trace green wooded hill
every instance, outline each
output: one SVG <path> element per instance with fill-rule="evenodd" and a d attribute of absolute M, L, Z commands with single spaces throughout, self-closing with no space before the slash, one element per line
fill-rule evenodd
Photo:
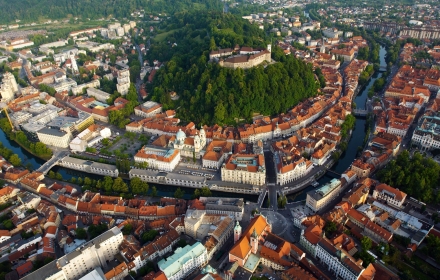
<path fill-rule="evenodd" d="M 178 14 L 161 26 L 162 34 L 157 35 L 147 55 L 150 60 L 156 59 L 168 62 L 157 73 L 149 91 L 152 95 L 152 99 L 163 104 L 165 109 L 178 108 L 176 116 L 187 121 L 193 121 L 200 124 L 235 124 L 237 119 L 250 120 L 252 114 L 256 112 L 267 115 L 272 115 L 284 112 L 305 98 L 315 95 L 319 86 L 315 80 L 311 65 L 308 65 L 292 56 L 285 56 L 281 49 L 272 46 L 272 58 L 278 62 L 270 65 L 261 65 L 247 70 L 239 69 L 235 70 L 221 67 L 217 64 L 209 62 L 209 52 L 218 48 L 232 48 L 237 44 L 241 46 L 260 47 L 266 47 L 270 42 L 262 30 L 239 17 L 232 15 L 213 12 L 195 14 L 191 13 Z M 174 91 L 181 97 L 176 101 L 171 100 L 169 92 Z"/>
<path fill-rule="evenodd" d="M 184 11 L 206 9 L 213 9 L 222 10 L 222 4 L 220 0 L 175 0 L 171 1 L 159 0 L 59 0 L 18 0 L 14 1 L 4 0 L 0 0 L 0 23 L 10 23 L 18 19 L 27 22 L 36 21 L 43 18 L 50 19 L 61 19 L 70 16 L 94 19 L 111 16 L 118 18 L 129 17 L 132 12 L 136 10 L 144 9 L 147 16 L 150 13 L 165 13 L 170 14 Z"/>

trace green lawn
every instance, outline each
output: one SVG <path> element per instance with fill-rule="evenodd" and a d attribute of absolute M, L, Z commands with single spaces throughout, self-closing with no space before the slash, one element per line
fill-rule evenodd
<path fill-rule="evenodd" d="M 167 36 L 172 34 L 177 31 L 181 29 L 182 28 L 177 28 L 179 29 L 174 29 L 167 32 L 161 33 L 155 36 L 153 40 L 156 42 L 161 42 L 165 40 Z"/>
<path fill-rule="evenodd" d="M 216 29 L 215 33 L 221 34 L 224 35 L 236 35 L 236 34 L 232 28 L 228 28 L 224 29 Z"/>

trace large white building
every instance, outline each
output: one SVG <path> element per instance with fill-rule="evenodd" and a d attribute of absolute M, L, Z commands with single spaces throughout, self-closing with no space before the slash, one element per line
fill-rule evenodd
<path fill-rule="evenodd" d="M 434 149 L 440 149 L 440 114 L 429 116 L 423 116 L 420 121 L 418 126 L 414 132 L 412 138 L 412 143 L 419 146 L 420 150 L 427 151 Z"/>
<path fill-rule="evenodd" d="M 158 170 L 171 172 L 176 167 L 180 160 L 180 151 L 176 149 L 166 149 L 162 148 L 150 147 L 144 146 L 134 157 L 134 161 L 137 163 L 141 163 L 145 162 L 148 163 L 148 167 L 153 168 Z"/>
<path fill-rule="evenodd" d="M 312 162 L 309 161 L 302 157 L 297 160 L 293 159 L 289 159 L 288 156 L 284 155 L 280 153 L 273 153 L 274 163 L 275 167 L 277 171 L 277 185 L 284 185 L 305 176 L 312 170 L 313 166 Z"/>
<path fill-rule="evenodd" d="M 108 98 L 110 98 L 110 94 L 101 90 L 94 88 L 89 87 L 88 89 L 87 87 L 87 95 L 91 97 L 93 97 L 97 100 L 106 103 Z"/>
<path fill-rule="evenodd" d="M 318 243 L 316 247 L 316 257 L 320 262 L 326 266 L 330 272 L 334 273 L 335 278 L 339 279 L 350 280 L 356 280 L 360 278 L 364 272 L 368 274 L 369 270 L 372 270 L 372 263 L 366 269 L 361 265 L 362 261 L 358 262 L 353 258 L 346 251 L 339 247 L 335 247 L 329 240 L 324 237 Z"/>
<path fill-rule="evenodd" d="M 106 138 L 109 138 L 111 135 L 111 131 L 109 128 L 105 128 L 101 130 L 96 129 L 96 125 L 93 125 L 88 128 L 84 130 L 80 133 L 71 141 L 69 146 L 70 146 L 71 151 L 76 152 L 84 152 L 88 146 L 89 147 L 90 147 L 101 141 Z"/>
<path fill-rule="evenodd" d="M 122 69 L 124 70 L 119 70 L 117 73 L 117 91 L 122 95 L 126 95 L 128 92 L 130 85 L 130 74 L 129 69 Z"/>
<path fill-rule="evenodd" d="M 40 269 L 33 272 L 25 277 L 24 279 L 34 280 L 37 279 L 54 279 L 77 280 L 91 272 L 97 267 L 108 268 L 108 261 L 114 260 L 115 256 L 119 254 L 119 247 L 123 240 L 123 235 L 118 227 L 114 227 L 92 240 L 82 245 L 72 252 L 47 265 Z"/>
<path fill-rule="evenodd" d="M 243 198 L 233 198 L 211 197 L 200 197 L 198 200 L 204 204 L 206 213 L 208 214 L 227 215 L 236 220 L 241 221 L 243 216 L 244 210 L 244 202 Z"/>
<path fill-rule="evenodd" d="M 74 87 L 78 86 L 77 85 L 77 82 L 74 80 L 70 78 L 67 78 L 65 79 L 55 83 L 49 85 L 52 87 L 57 91 L 55 92 L 69 91 Z"/>
<path fill-rule="evenodd" d="M 377 186 L 376 186 L 373 192 L 373 198 L 386 201 L 387 203 L 396 207 L 401 208 L 406 198 L 407 194 L 386 184 L 381 184 Z"/>
<path fill-rule="evenodd" d="M 185 227 L 185 233 L 190 236 L 200 241 L 206 238 L 208 239 L 205 243 L 208 253 L 208 259 L 211 259 L 214 254 L 227 240 L 232 234 L 234 226 L 234 219 L 225 215 L 207 215 L 205 210 L 198 210 L 192 211 L 188 210 L 186 214 L 184 223 Z"/>
<path fill-rule="evenodd" d="M 148 101 L 134 108 L 135 115 L 140 116 L 146 118 L 155 116 L 157 114 L 162 112 L 162 105 L 156 102 L 152 101 Z"/>
<path fill-rule="evenodd" d="M 307 194 L 306 202 L 306 206 L 315 212 L 319 211 L 327 205 L 334 199 L 339 195 L 342 190 L 342 185 L 340 180 L 336 179 L 332 179 L 330 182 L 322 186 L 315 190 L 309 191 Z"/>
<path fill-rule="evenodd" d="M 229 156 L 228 160 L 222 165 L 221 170 L 221 175 L 222 181 L 261 186 L 265 184 L 266 176 L 266 171 L 264 159 L 264 155 L 260 154 L 234 154 Z"/>
<path fill-rule="evenodd" d="M 338 38 L 339 36 L 340 31 L 337 30 L 339 29 L 333 28 L 326 28 L 328 29 L 323 29 L 322 32 L 325 37 L 330 38 Z"/>
<path fill-rule="evenodd" d="M 69 147 L 69 144 L 72 138 L 72 137 L 71 133 L 68 133 L 64 131 L 48 128 L 44 128 L 38 131 L 37 130 L 37 134 L 39 141 L 47 145 L 58 147 L 65 148 Z"/>
<path fill-rule="evenodd" d="M 180 174 L 170 172 L 166 173 L 160 171 L 148 169 L 135 169 L 137 168 L 129 170 L 129 175 L 130 179 L 136 177 L 137 177 L 144 181 L 151 183 L 157 183 L 169 185 L 188 187 L 199 188 L 206 186 L 206 177 L 200 176 Z"/>
<path fill-rule="evenodd" d="M 98 79 L 94 80 L 93 80 L 87 83 L 82 84 L 74 86 L 71 89 L 73 94 L 75 95 L 82 94 L 84 88 L 96 88 L 100 87 L 100 83 Z"/>
<path fill-rule="evenodd" d="M 85 172 L 97 174 L 105 176 L 118 177 L 119 172 L 116 166 L 114 165 L 95 162 L 88 161 L 70 157 L 66 156 L 59 163 L 61 166 L 77 170 Z"/>
<path fill-rule="evenodd" d="M 197 268 L 200 268 L 205 265 L 208 261 L 208 257 L 207 250 L 199 241 L 192 245 L 193 246 L 188 245 L 183 248 L 177 248 L 174 254 L 169 257 L 158 262 L 158 266 L 161 271 L 163 271 L 165 275 L 168 280 L 178 280 L 183 279 Z"/>
<path fill-rule="evenodd" d="M 0 94 L 3 101 L 10 101 L 14 98 L 14 94 L 18 92 L 18 86 L 16 81 L 14 75 L 8 72 L 6 72 L 3 76 L 2 84 L 0 84 Z"/>

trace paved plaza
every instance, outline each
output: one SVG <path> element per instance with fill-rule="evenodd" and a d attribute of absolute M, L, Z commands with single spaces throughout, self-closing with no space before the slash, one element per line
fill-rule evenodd
<path fill-rule="evenodd" d="M 261 214 L 266 217 L 268 221 L 272 226 L 272 233 L 276 234 L 277 235 L 281 235 L 285 232 L 288 227 L 288 224 L 286 219 L 284 216 L 277 212 L 267 210 L 263 210 L 262 212 L 261 210 Z"/>

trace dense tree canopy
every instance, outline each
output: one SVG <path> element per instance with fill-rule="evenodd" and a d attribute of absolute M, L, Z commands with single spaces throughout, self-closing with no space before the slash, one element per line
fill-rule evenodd
<path fill-rule="evenodd" d="M 267 115 L 277 114 L 285 111 L 305 98 L 312 96 L 317 93 L 319 85 L 315 80 L 311 66 L 291 56 L 285 56 L 280 49 L 273 47 L 272 58 L 279 62 L 265 66 L 261 65 L 247 70 L 239 69 L 234 70 L 222 67 L 215 63 L 208 62 L 209 49 L 222 48 L 231 48 L 237 44 L 241 46 L 260 47 L 266 46 L 265 35 L 258 28 L 247 21 L 229 14 L 223 14 L 212 12 L 196 16 L 189 14 L 178 15 L 164 28 L 174 28 L 175 32 L 168 36 L 164 43 L 154 44 L 150 52 L 151 58 L 162 57 L 164 61 L 170 59 L 163 68 L 158 71 L 154 81 L 152 99 L 163 104 L 164 108 L 177 108 L 178 118 L 205 124 L 232 124 L 238 119 L 248 119 L 256 112 Z M 181 97 L 178 101 L 172 101 L 169 94 L 173 90 Z M 177 42 L 177 47 L 168 47 L 168 43 Z"/>
<path fill-rule="evenodd" d="M 378 177 L 381 182 L 388 184 L 393 187 L 398 188 L 408 194 L 408 195 L 427 203 L 436 202 L 440 202 L 440 193 L 433 190 L 439 185 L 440 165 L 430 158 L 425 157 L 416 151 L 411 159 L 409 151 L 403 151 L 397 158 L 396 160 L 392 160 L 385 168 L 378 172 Z"/>
<path fill-rule="evenodd" d="M 108 226 L 106 224 L 102 223 L 97 225 L 92 225 L 88 227 L 88 230 L 87 230 L 90 237 L 90 239 L 92 239 L 98 236 L 108 230 Z"/>
<path fill-rule="evenodd" d="M 0 0 L 0 23 L 8 23 L 18 19 L 25 21 L 37 21 L 42 18 L 48 18 L 57 19 L 66 18 L 71 16 L 94 19 L 112 16 L 118 18 L 129 17 L 132 12 L 136 10 L 144 9 L 146 14 L 155 13 L 171 13 L 189 10 L 212 9 L 221 10 L 222 2 L 218 0 L 181 0 L 175 1 L 153 0 L 114 0 L 110 1 L 90 0 L 70 0 L 62 1 L 50 0 L 40 1 L 36 0 L 20 1 L 15 1 L 12 6 L 10 1 L 4 0 Z"/>

